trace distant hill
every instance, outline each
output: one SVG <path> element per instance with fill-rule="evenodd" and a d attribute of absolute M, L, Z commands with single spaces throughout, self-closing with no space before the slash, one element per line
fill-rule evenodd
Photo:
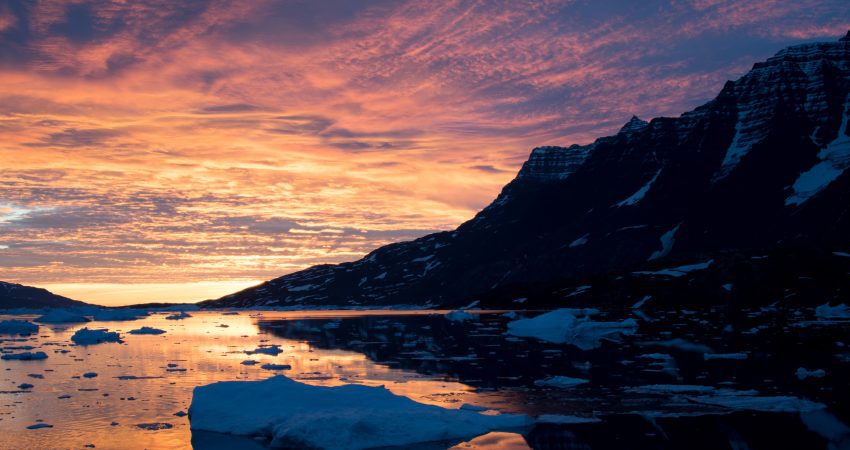
<path fill-rule="evenodd" d="M 90 306 L 89 304 L 54 294 L 45 289 L 4 282 L 0 282 L 0 309 L 25 308 L 67 307 Z"/>
<path fill-rule="evenodd" d="M 715 99 L 679 117 L 660 117 L 647 122 L 634 117 L 617 133 L 583 146 L 535 148 L 515 179 L 508 184 L 494 202 L 457 229 L 379 248 L 358 261 L 333 265 L 319 265 L 201 305 L 209 307 L 289 307 L 413 305 L 423 307 L 457 307 L 479 299 L 482 306 L 503 305 L 513 297 L 524 307 L 545 304 L 571 304 L 587 294 L 623 303 L 635 301 L 636 291 L 673 293 L 684 302 L 698 295 L 715 302 L 744 284 L 752 295 L 741 301 L 799 299 L 820 303 L 848 295 L 847 261 L 850 250 L 850 72 L 850 33 L 838 41 L 792 46 L 757 64 L 741 79 L 727 82 Z M 812 285 L 811 297 L 793 290 Z M 820 288 L 806 281 L 826 277 Z"/>

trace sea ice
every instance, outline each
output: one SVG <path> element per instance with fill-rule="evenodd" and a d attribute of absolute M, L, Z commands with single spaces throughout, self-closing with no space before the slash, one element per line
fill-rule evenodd
<path fill-rule="evenodd" d="M 583 350 L 587 350 L 600 347 L 602 339 L 614 339 L 622 335 L 632 335 L 637 331 L 638 325 L 634 319 L 628 319 L 618 322 L 605 322 L 593 321 L 587 316 L 579 318 L 574 315 L 578 310 L 566 309 L 559 309 L 533 318 L 516 320 L 508 323 L 508 334 L 523 337 L 531 337 L 554 343 L 564 343 L 573 345 Z"/>
<path fill-rule="evenodd" d="M 39 328 L 38 325 L 25 320 L 4 320 L 0 322 L 0 334 L 10 334 L 27 335 L 37 333 Z"/>
<path fill-rule="evenodd" d="M 192 317 L 192 316 L 184 311 L 181 311 L 181 312 L 174 314 L 166 316 L 165 319 L 170 320 L 180 320 Z"/>
<path fill-rule="evenodd" d="M 89 322 L 89 319 L 79 314 L 67 310 L 57 309 L 53 309 L 36 319 L 35 322 L 54 324 L 63 323 L 78 323 Z"/>
<path fill-rule="evenodd" d="M 585 417 L 565 415 L 544 414 L 537 417 L 537 423 L 562 424 L 574 424 L 597 423 L 602 420 L 594 417 Z"/>
<path fill-rule="evenodd" d="M 167 331 L 147 326 L 143 326 L 143 327 L 129 331 L 129 334 L 140 335 L 156 335 L 163 334 Z"/>
<path fill-rule="evenodd" d="M 828 302 L 819 306 L 815 310 L 816 317 L 823 319 L 850 319 L 850 307 L 844 304 L 839 304 L 835 306 L 831 306 Z"/>
<path fill-rule="evenodd" d="M 255 348 L 254 350 L 246 351 L 243 353 L 250 354 L 264 354 L 268 355 L 275 356 L 283 352 L 278 345 L 271 345 L 265 346 Z"/>
<path fill-rule="evenodd" d="M 46 359 L 47 355 L 43 352 L 25 352 L 14 354 L 3 354 L 0 359 L 5 360 L 35 360 Z"/>
<path fill-rule="evenodd" d="M 513 429 L 530 425 L 531 421 L 527 416 L 507 415 L 486 415 L 471 411 L 445 408 L 418 403 L 406 397 L 398 396 L 383 388 L 359 385 L 347 385 L 332 387 L 306 385 L 282 376 L 277 376 L 262 381 L 252 382 L 236 381 L 215 383 L 195 388 L 189 412 L 191 429 L 271 438 L 271 446 L 303 447 L 342 450 L 351 450 L 390 446 L 402 447 L 424 442 L 467 438 L 495 430 Z"/>
<path fill-rule="evenodd" d="M 79 330 L 71 337 L 71 340 L 78 345 L 89 345 L 112 342 L 120 343 L 121 341 L 119 332 L 111 332 L 106 329 L 88 329 L 87 327 Z"/>
<path fill-rule="evenodd" d="M 809 370 L 803 367 L 799 367 L 795 373 L 798 379 L 803 380 L 809 378 L 823 378 L 826 374 L 825 370 L 821 369 Z"/>
<path fill-rule="evenodd" d="M 460 321 L 473 320 L 476 316 L 465 311 L 459 310 L 453 311 L 445 314 L 445 318 L 451 321 Z"/>
<path fill-rule="evenodd" d="M 146 311 L 136 309 L 116 308 L 114 309 L 103 309 L 99 310 L 93 314 L 93 320 L 98 321 L 127 321 L 139 319 L 148 315 Z"/>
<path fill-rule="evenodd" d="M 291 370 L 291 365 L 285 364 L 275 364 L 267 363 L 269 364 L 264 364 L 260 366 L 261 369 L 268 370 L 272 370 L 276 371 L 281 370 Z"/>
<path fill-rule="evenodd" d="M 555 376 L 544 379 L 534 381 L 535 386 L 562 388 L 569 388 L 588 383 L 587 379 L 576 378 L 565 376 Z"/>

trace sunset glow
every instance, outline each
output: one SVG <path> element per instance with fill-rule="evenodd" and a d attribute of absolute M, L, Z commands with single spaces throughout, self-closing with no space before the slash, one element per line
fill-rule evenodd
<path fill-rule="evenodd" d="M 850 1 L 748 2 L 718 0 L 623 2 L 618 6 L 587 1 L 496 2 L 492 1 L 276 1 L 116 2 L 0 2 L 0 280 L 49 288 L 60 295 L 107 305 L 160 301 L 194 301 L 217 297 L 314 264 L 356 260 L 378 246 L 456 227 L 494 199 L 536 145 L 585 143 L 615 131 L 634 114 L 644 118 L 682 113 L 713 97 L 724 84 L 785 45 L 843 36 L 850 27 Z"/>

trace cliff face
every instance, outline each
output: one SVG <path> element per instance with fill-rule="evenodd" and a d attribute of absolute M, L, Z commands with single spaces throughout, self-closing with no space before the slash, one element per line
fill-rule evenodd
<path fill-rule="evenodd" d="M 382 306 L 386 305 L 453 306 L 513 286 L 568 282 L 575 280 L 729 253 L 750 254 L 778 251 L 847 250 L 850 243 L 850 142 L 848 132 L 850 84 L 850 33 L 839 41 L 790 47 L 757 65 L 744 77 L 727 83 L 715 99 L 677 118 L 657 118 L 647 122 L 634 117 L 615 135 L 602 138 L 587 146 L 535 148 L 515 179 L 506 186 L 494 202 L 456 230 L 379 248 L 357 262 L 313 267 L 210 302 L 206 306 L 235 307 L 262 306 Z"/>

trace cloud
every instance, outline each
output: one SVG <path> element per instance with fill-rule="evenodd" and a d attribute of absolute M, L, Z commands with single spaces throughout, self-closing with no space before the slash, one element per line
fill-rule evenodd
<path fill-rule="evenodd" d="M 644 118 L 678 115 L 713 97 L 726 80 L 741 76 L 756 62 L 793 43 L 843 36 L 849 27 L 850 3 L 841 0 L 695 1 L 658 0 L 610 2 L 471 0 L 281 2 L 266 0 L 167 1 L 76 0 L 72 2 L 0 2 L 0 185 L 6 210 L 0 261 L 6 278 L 35 284 L 73 280 L 95 283 L 187 281 L 224 278 L 265 279 L 314 264 L 352 260 L 381 245 L 455 227 L 491 201 L 518 170 L 533 146 L 581 144 L 614 132 L 634 114 Z"/>

